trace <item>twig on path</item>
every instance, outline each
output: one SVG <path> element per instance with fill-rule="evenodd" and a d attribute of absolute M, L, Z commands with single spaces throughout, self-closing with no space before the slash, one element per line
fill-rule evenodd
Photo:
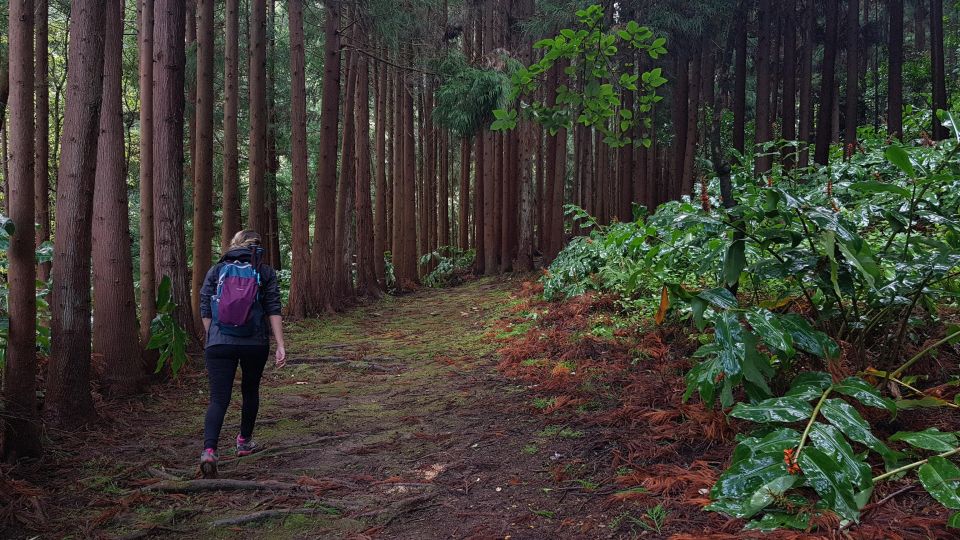
<path fill-rule="evenodd" d="M 306 491 L 310 488 L 299 484 L 280 482 L 269 480 L 256 481 L 248 480 L 218 479 L 204 479 L 202 480 L 168 481 L 159 482 L 145 487 L 141 491 L 159 491 L 169 493 L 192 493 L 208 491 L 254 490 L 269 490 Z"/>
<path fill-rule="evenodd" d="M 324 504 L 328 508 L 305 508 L 283 509 L 268 510 L 260 511 L 232 518 L 228 518 L 214 521 L 210 523 L 210 527 L 217 527 L 230 526 L 260 521 L 277 517 L 281 517 L 291 515 L 316 515 L 320 514 L 334 516 L 340 515 L 331 511 L 331 509 L 340 510 L 333 505 L 328 505 L 320 500 L 318 504 Z"/>

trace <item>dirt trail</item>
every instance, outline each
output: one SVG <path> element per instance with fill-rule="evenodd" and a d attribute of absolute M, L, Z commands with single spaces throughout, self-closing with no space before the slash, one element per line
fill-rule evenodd
<path fill-rule="evenodd" d="M 590 513 L 602 499 L 596 491 L 554 482 L 550 465 L 573 452 L 600 452 L 579 439 L 583 434 L 546 429 L 531 407 L 527 391 L 497 374 L 495 349 L 504 329 L 492 323 L 513 304 L 518 282 L 480 280 L 455 289 L 426 290 L 400 298 L 392 298 L 333 317 L 289 326 L 288 369 L 268 369 L 263 385 L 261 415 L 255 437 L 267 448 L 250 458 L 234 459 L 230 445 L 239 416 L 239 387 L 235 391 L 222 438 L 221 487 L 242 489 L 193 492 L 209 485 L 193 481 L 207 390 L 199 372 L 164 395 L 117 409 L 104 409 L 108 428 L 62 442 L 62 453 L 36 466 L 25 475 L 52 492 L 38 500 L 49 529 L 78 537 L 131 538 L 153 536 L 196 538 L 284 538 L 543 538 L 601 536 L 609 516 Z M 258 520 L 233 524 L 218 522 L 248 519 Z"/>

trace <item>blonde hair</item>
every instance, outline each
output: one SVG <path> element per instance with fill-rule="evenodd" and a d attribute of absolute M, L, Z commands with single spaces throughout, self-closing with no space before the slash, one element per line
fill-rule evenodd
<path fill-rule="evenodd" d="M 241 248 L 247 248 L 253 245 L 257 245 L 261 244 L 261 237 L 256 231 L 250 230 L 243 230 L 236 233 L 231 240 L 230 249 Z"/>

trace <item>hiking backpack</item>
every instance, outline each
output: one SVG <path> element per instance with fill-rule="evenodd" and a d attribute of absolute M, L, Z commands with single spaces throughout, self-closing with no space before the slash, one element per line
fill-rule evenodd
<path fill-rule="evenodd" d="M 256 335 L 260 330 L 264 313 L 261 303 L 260 288 L 259 254 L 254 247 L 253 263 L 236 260 L 224 261 L 220 268 L 216 293 L 211 300 L 213 323 L 217 325 L 221 333 L 232 336 L 249 337 Z"/>

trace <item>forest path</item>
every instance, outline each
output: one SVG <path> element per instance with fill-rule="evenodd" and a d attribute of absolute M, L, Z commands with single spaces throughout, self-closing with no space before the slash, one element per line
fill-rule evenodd
<path fill-rule="evenodd" d="M 94 462 L 99 480 L 117 493 L 103 496 L 103 507 L 80 512 L 87 532 L 113 537 L 174 536 L 190 538 L 267 538 L 535 538 L 576 537 L 577 521 L 563 524 L 552 518 L 561 503 L 583 511 L 584 502 L 550 479 L 553 448 L 540 432 L 543 422 L 534 415 L 526 390 L 497 374 L 495 348 L 506 330 L 495 322 L 515 304 L 519 281 L 479 280 L 453 289 L 425 290 L 399 298 L 391 298 L 332 317 L 291 324 L 288 329 L 288 368 L 268 368 L 263 381 L 261 411 L 255 437 L 265 449 L 249 458 L 233 459 L 232 439 L 239 419 L 239 387 L 235 391 L 222 436 L 220 477 L 228 488 L 263 488 L 191 492 L 211 485 L 206 481 L 183 482 L 193 478 L 207 391 L 199 374 L 174 394 L 147 406 L 132 428 L 153 430 L 156 441 L 142 435 L 132 441 L 151 466 L 133 472 L 122 463 Z M 217 522 L 244 517 L 266 518 L 229 525 Z M 553 437 L 560 450 L 567 441 Z M 118 472 L 109 475 L 102 470 L 110 466 Z"/>

